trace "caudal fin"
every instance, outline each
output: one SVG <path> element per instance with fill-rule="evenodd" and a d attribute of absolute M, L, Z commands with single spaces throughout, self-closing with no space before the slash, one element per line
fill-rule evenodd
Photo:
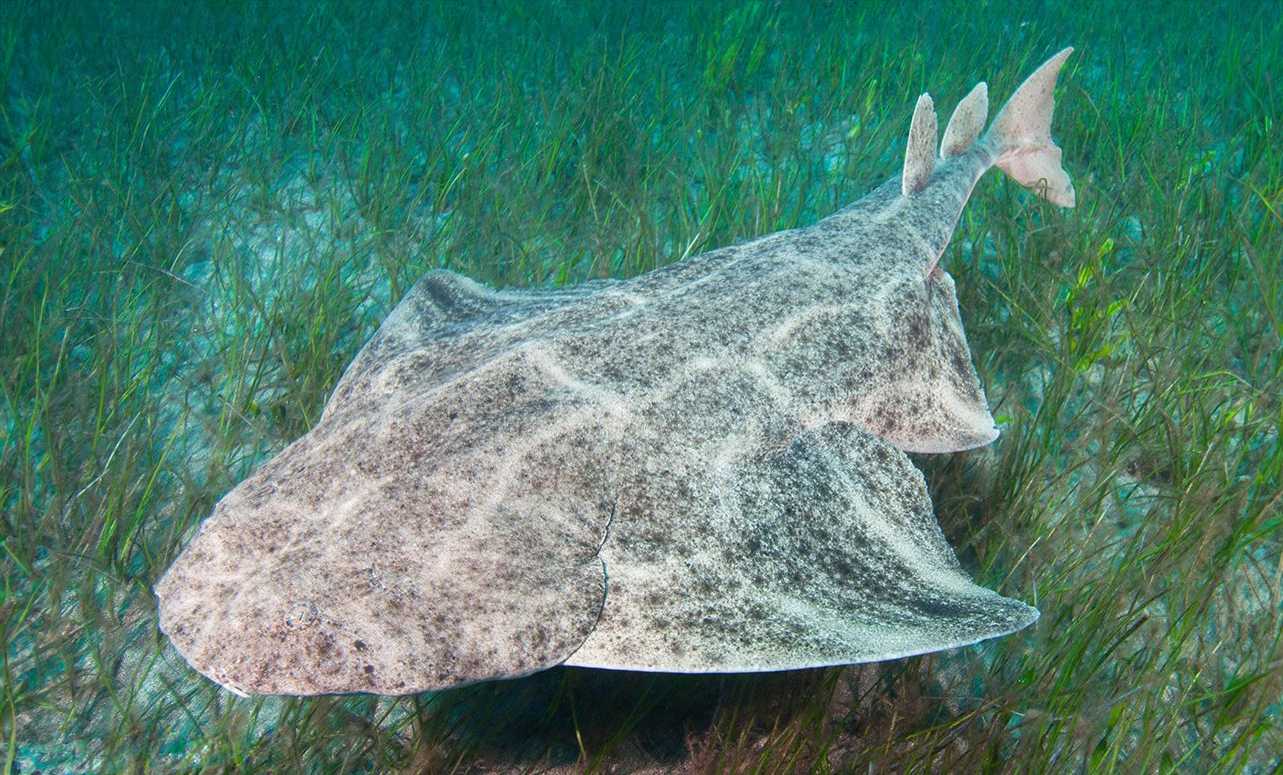
<path fill-rule="evenodd" d="M 1016 181 L 1053 203 L 1065 207 L 1074 207 L 1075 193 L 1070 177 L 1061 166 L 1062 151 L 1051 138 L 1050 129 L 1054 107 L 1053 91 L 1059 71 L 1073 49 L 1065 48 L 1048 60 L 1027 78 L 1001 109 L 987 133 L 987 139 L 998 152 L 997 165 Z"/>

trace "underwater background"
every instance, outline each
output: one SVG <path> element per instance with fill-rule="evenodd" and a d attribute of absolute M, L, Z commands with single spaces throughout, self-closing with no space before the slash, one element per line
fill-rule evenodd
<path fill-rule="evenodd" d="M 3 647 L 0 742 L 4 772 L 969 771 L 1277 772 L 1283 765 L 1283 149 L 1283 26 L 1278 3 L 722 2 L 35 2 L 8 0 L 0 8 L 0 628 Z M 1079 195 L 1076 210 L 1056 209 L 996 173 L 983 178 L 942 261 L 955 279 L 969 343 L 1003 437 L 975 453 L 918 457 L 949 540 L 977 582 L 1040 607 L 1043 619 L 1018 634 L 952 652 L 847 668 L 745 676 L 668 676 L 557 669 L 528 678 L 408 697 L 236 698 L 191 670 L 157 629 L 153 585 L 221 495 L 313 424 L 344 367 L 419 274 L 443 266 L 496 286 L 558 286 L 596 277 L 629 277 L 712 248 L 816 221 L 899 172 L 915 97 L 928 90 L 944 113 L 980 79 L 989 83 L 995 109 L 1033 67 L 1066 44 L 1077 47 L 1060 78 L 1053 132 Z"/>

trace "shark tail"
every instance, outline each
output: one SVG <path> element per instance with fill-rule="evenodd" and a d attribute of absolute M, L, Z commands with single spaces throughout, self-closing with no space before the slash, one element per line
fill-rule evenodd
<path fill-rule="evenodd" d="M 1005 104 L 986 133 L 986 139 L 998 154 L 995 163 L 1016 181 L 1056 205 L 1069 208 L 1075 206 L 1075 193 L 1071 180 L 1061 165 L 1062 150 L 1051 139 L 1050 130 L 1054 107 L 1053 91 L 1061 66 L 1074 49 L 1065 48 L 1048 60 L 1026 79 Z"/>

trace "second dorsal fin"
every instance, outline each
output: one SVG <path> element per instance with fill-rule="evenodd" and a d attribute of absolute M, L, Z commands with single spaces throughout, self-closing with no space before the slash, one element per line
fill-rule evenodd
<path fill-rule="evenodd" d="M 937 122 L 932 100 L 929 94 L 924 93 L 918 99 L 913 116 L 908 139 L 902 175 L 902 195 L 909 196 L 925 188 L 935 166 L 937 142 Z"/>

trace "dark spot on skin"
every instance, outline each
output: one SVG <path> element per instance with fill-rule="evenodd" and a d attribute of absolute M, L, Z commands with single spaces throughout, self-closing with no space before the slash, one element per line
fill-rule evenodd
<path fill-rule="evenodd" d="M 925 317 L 921 315 L 914 315 L 910 318 L 909 327 L 909 342 L 916 350 L 924 350 L 927 344 L 927 329 Z"/>
<path fill-rule="evenodd" d="M 954 348 L 950 354 L 950 363 L 957 375 L 964 378 L 969 377 L 969 362 L 960 349 Z"/>
<path fill-rule="evenodd" d="M 894 433 L 898 427 L 898 421 L 895 415 L 884 411 L 879 417 L 880 423 L 885 433 Z"/>

